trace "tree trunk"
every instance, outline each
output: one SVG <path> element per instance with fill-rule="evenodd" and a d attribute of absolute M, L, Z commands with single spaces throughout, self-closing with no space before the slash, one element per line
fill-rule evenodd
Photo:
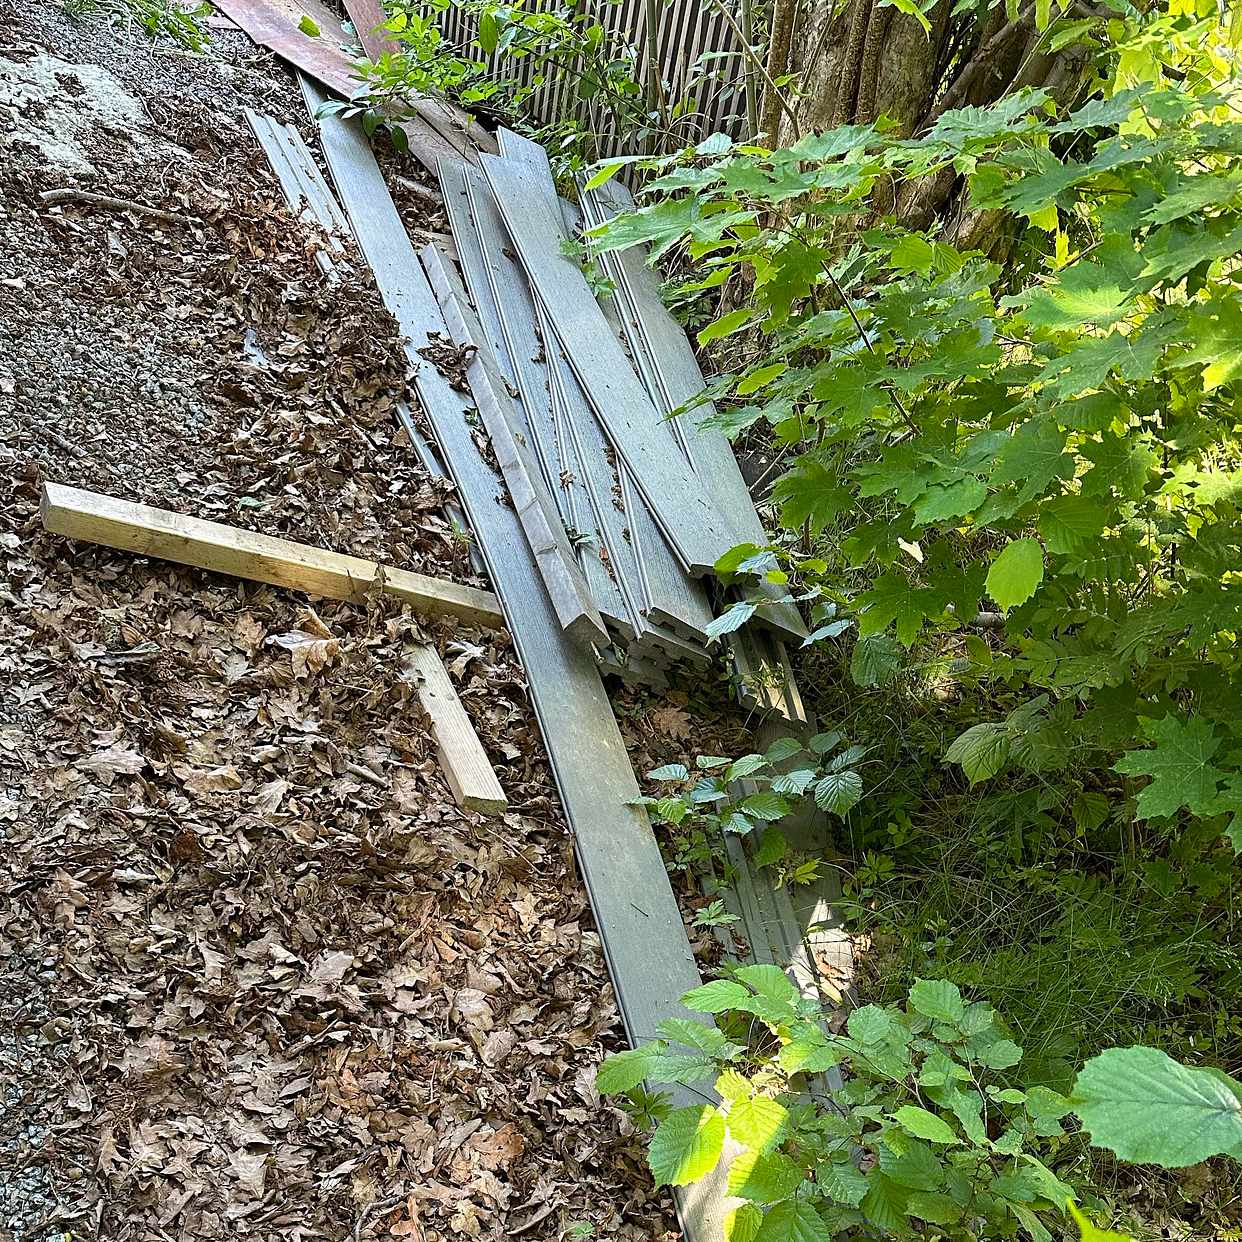
<path fill-rule="evenodd" d="M 797 127 L 778 108 L 769 91 L 764 102 L 764 122 L 771 141 L 786 146 L 804 133 L 849 123 L 871 123 L 883 115 L 892 121 L 899 136 L 910 136 L 926 130 L 946 111 L 966 105 L 984 106 L 1024 86 L 1042 86 L 1062 105 L 1068 104 L 1081 89 L 1088 67 L 1080 44 L 1049 54 L 1035 30 L 1035 0 L 1029 0 L 1011 20 L 1000 6 L 978 18 L 973 11 L 953 15 L 954 0 L 941 0 L 927 13 L 931 31 L 925 32 L 917 19 L 877 0 L 849 0 L 842 6 L 830 0 L 810 0 L 796 20 L 791 0 L 775 0 L 770 46 L 771 77 L 794 73 L 800 92 L 795 104 Z M 959 203 L 960 179 L 950 170 L 914 184 L 878 190 L 875 208 L 882 214 L 895 213 L 905 226 L 917 229 L 943 228 L 961 245 L 979 245 L 986 249 L 1003 243 L 990 219 L 965 213 Z"/>

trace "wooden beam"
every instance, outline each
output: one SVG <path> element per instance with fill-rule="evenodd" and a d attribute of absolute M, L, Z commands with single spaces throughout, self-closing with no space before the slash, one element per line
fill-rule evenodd
<path fill-rule="evenodd" d="M 431 721 L 439 753 L 440 764 L 458 805 L 465 809 L 491 815 L 502 814 L 508 807 L 507 799 L 483 747 L 458 697 L 443 663 L 434 648 L 421 644 L 410 644 L 403 655 L 403 672 L 415 675 L 417 694 Z"/>
<path fill-rule="evenodd" d="M 50 483 L 44 485 L 40 511 L 45 529 L 58 534 L 148 556 L 327 597 L 358 602 L 364 600 L 377 577 L 382 574 L 384 592 L 411 605 L 416 611 L 431 616 L 452 616 L 473 625 L 496 629 L 505 623 L 497 599 L 491 592 L 345 555 L 76 488 Z"/>

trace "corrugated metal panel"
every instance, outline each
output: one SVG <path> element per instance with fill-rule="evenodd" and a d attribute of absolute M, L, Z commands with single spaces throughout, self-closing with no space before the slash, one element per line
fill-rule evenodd
<path fill-rule="evenodd" d="M 592 14 L 608 32 L 611 45 L 628 47 L 636 56 L 635 74 L 638 81 L 647 83 L 649 50 L 654 42 L 664 96 L 670 109 L 682 103 L 692 80 L 696 84 L 679 120 L 673 120 L 678 138 L 660 145 L 667 147 L 720 130 L 738 139 L 746 136 L 745 62 L 736 36 L 718 8 L 708 0 L 618 0 L 581 0 L 580 10 Z M 503 56 L 486 58 L 495 71 L 529 88 L 543 75 L 545 79 L 524 106 L 531 119 L 543 125 L 571 115 L 597 136 L 600 153 L 631 153 L 632 135 L 617 133 L 615 123 L 601 103 L 579 98 L 573 73 L 547 71 L 536 58 Z M 445 37 L 455 45 L 466 47 L 474 35 L 474 20 L 454 5 L 437 17 Z M 532 11 L 549 11 L 558 7 L 554 0 L 531 0 Z M 652 8 L 659 23 L 653 40 L 647 40 L 647 19 Z M 696 70 L 700 57 L 708 53 L 725 53 Z"/>

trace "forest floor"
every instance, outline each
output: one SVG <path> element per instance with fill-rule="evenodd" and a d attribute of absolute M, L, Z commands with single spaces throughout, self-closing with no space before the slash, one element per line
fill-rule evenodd
<path fill-rule="evenodd" d="M 637 1242 L 676 1236 L 669 1198 L 652 1192 L 640 1141 L 593 1089 L 596 1065 L 620 1040 L 619 1016 L 523 681 L 506 635 L 421 624 L 397 608 L 321 602 L 50 537 L 37 522 L 38 488 L 50 479 L 470 581 L 467 547 L 441 513 L 445 487 L 423 473 L 392 416 L 406 389 L 397 334 L 368 279 L 344 263 L 342 285 L 329 289 L 312 259 L 321 239 L 290 218 L 243 120 L 246 105 L 310 128 L 292 78 L 235 31 L 217 30 L 205 57 L 150 43 L 143 31 L 0 0 L 0 472 L 14 484 L 0 498 L 0 1098 L 0 1239 L 404 1239 L 604 1237 Z M 511 799 L 504 819 L 484 820 L 454 806 L 402 664 L 403 645 L 426 636 L 436 642 Z M 41 190 L 83 188 L 174 212 L 175 221 L 40 201 Z M 668 703 L 630 729 L 674 749 L 687 717 Z"/>

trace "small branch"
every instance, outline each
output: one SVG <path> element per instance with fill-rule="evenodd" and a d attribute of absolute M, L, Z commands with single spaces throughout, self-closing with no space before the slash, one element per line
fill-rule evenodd
<path fill-rule="evenodd" d="M 788 103 L 760 58 L 756 55 L 751 46 L 747 35 L 741 28 L 722 0 L 711 0 L 714 5 L 724 18 L 738 40 L 743 56 L 761 73 L 774 97 L 794 128 L 794 136 L 797 136 L 799 122 L 797 114 Z M 776 143 L 775 136 L 770 134 L 774 147 Z"/>
<path fill-rule="evenodd" d="M 861 339 L 873 355 L 878 353 L 870 340 L 856 311 L 832 270 L 826 266 L 825 271 L 838 296 L 850 315 Z M 889 392 L 909 431 L 913 435 L 919 434 L 919 428 L 914 422 L 894 389 L 890 385 Z"/>
<path fill-rule="evenodd" d="M 135 201 L 69 188 L 60 188 L 41 192 L 39 196 L 45 207 L 67 203 L 78 203 L 110 210 L 131 212 L 173 223 L 186 223 L 192 218 Z"/>
<path fill-rule="evenodd" d="M 1011 38 L 1034 21 L 1036 9 L 1032 6 L 1004 25 L 986 41 L 950 86 L 936 106 L 932 109 L 924 123 L 924 128 L 929 127 L 946 112 L 958 106 L 965 97 L 977 78 L 985 69 L 994 64 L 997 56 Z"/>

